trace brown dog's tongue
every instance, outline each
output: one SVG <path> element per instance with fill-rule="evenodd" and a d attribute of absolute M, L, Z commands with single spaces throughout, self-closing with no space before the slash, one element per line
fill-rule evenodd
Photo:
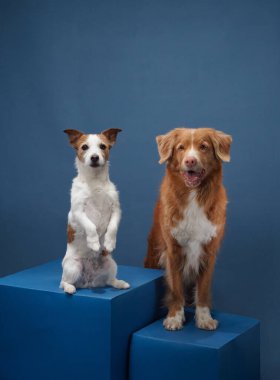
<path fill-rule="evenodd" d="M 184 178 L 189 179 L 187 180 L 191 180 L 195 179 L 200 178 L 200 173 L 199 173 L 192 171 L 188 171 L 190 172 L 186 172 L 183 174 Z"/>
<path fill-rule="evenodd" d="M 189 171 L 191 172 L 185 172 L 183 173 L 183 177 L 186 183 L 192 186 L 193 186 L 197 185 L 200 181 L 201 177 L 201 174 L 193 171 Z"/>

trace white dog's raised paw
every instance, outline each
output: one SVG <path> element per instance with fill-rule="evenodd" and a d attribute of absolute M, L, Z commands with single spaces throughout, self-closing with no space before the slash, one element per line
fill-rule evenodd
<path fill-rule="evenodd" d="M 105 250 L 111 253 L 115 248 L 116 246 L 116 240 L 114 239 L 107 239 L 105 238 L 104 246 Z"/>
<path fill-rule="evenodd" d="M 99 240 L 94 237 L 88 236 L 87 239 L 87 244 L 88 248 L 92 249 L 93 251 L 98 252 L 100 249 L 100 245 Z"/>
<path fill-rule="evenodd" d="M 130 288 L 130 284 L 122 280 L 115 279 L 112 284 L 113 287 L 119 289 L 126 289 Z"/>

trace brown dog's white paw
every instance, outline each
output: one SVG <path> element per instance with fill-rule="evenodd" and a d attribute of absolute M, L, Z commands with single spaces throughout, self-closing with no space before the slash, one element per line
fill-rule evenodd
<path fill-rule="evenodd" d="M 196 306 L 196 313 L 195 317 L 196 325 L 199 329 L 210 330 L 216 330 L 216 329 L 218 326 L 218 321 L 212 318 L 208 307 L 202 307 L 198 306 L 197 308 Z"/>
<path fill-rule="evenodd" d="M 164 320 L 163 323 L 163 327 L 164 325 L 165 329 L 173 331 L 182 329 L 183 327 L 184 321 L 185 323 L 184 309 L 177 311 L 174 316 L 172 316 L 168 315 Z"/>

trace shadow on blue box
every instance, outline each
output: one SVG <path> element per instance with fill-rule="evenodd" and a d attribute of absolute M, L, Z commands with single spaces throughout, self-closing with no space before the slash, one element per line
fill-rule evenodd
<path fill-rule="evenodd" d="M 131 288 L 127 290 L 118 290 L 111 287 L 79 290 L 74 296 L 66 295 L 59 287 L 61 272 L 60 260 L 17 273 L 0 279 L 0 380 L 51 380 L 91 379 L 102 380 L 122 380 L 128 377 L 127 368 L 130 339 L 133 332 L 156 320 L 159 316 L 162 293 L 162 272 L 158 270 L 152 270 L 134 267 L 119 266 L 119 278 L 126 280 L 131 284 Z"/>

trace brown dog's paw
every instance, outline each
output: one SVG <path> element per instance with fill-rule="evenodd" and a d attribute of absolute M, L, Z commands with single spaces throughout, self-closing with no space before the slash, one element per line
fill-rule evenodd
<path fill-rule="evenodd" d="M 163 327 L 164 325 L 165 329 L 173 331 L 182 329 L 183 327 L 184 321 L 185 323 L 184 309 L 177 311 L 174 316 L 172 316 L 168 315 L 164 320 L 163 323 Z"/>
<path fill-rule="evenodd" d="M 218 326 L 218 321 L 214 319 L 211 318 L 206 321 L 196 321 L 196 325 L 199 329 L 210 330 L 216 330 Z"/>
<path fill-rule="evenodd" d="M 216 329 L 218 326 L 218 321 L 212 318 L 208 307 L 199 307 L 199 305 L 196 309 L 196 316 L 195 314 L 196 325 L 199 329 L 210 330 L 216 330 Z"/>

